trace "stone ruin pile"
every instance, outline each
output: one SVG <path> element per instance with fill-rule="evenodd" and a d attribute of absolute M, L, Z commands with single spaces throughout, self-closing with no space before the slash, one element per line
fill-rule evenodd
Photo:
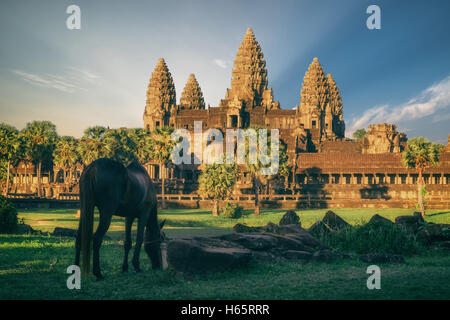
<path fill-rule="evenodd" d="M 322 220 L 315 223 L 307 230 L 301 227 L 301 221 L 294 211 L 288 211 L 282 218 L 279 224 L 270 223 L 262 227 L 251 227 L 237 223 L 233 229 L 233 233 L 208 237 L 204 236 L 172 239 L 167 243 L 167 261 L 169 266 L 176 271 L 193 274 L 201 274 L 209 272 L 221 272 L 245 266 L 253 262 L 269 262 L 293 260 L 301 262 L 330 262 L 336 259 L 353 258 L 352 254 L 339 254 L 333 251 L 317 238 L 326 233 L 338 232 L 353 227 L 332 211 L 328 211 Z M 377 214 L 372 217 L 368 224 L 373 224 L 383 227 L 389 227 L 396 225 L 415 236 L 417 240 L 428 246 L 432 245 L 446 248 L 450 248 L 450 225 L 425 223 L 418 212 L 411 216 L 400 216 L 396 218 L 395 223 Z M 404 257 L 400 255 L 380 253 L 360 254 L 357 258 L 361 261 L 368 263 L 405 263 Z"/>

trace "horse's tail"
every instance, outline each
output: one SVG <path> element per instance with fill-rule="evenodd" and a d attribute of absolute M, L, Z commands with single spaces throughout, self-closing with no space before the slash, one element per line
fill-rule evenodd
<path fill-rule="evenodd" d="M 90 271 L 90 258 L 91 248 L 93 229 L 93 222 L 95 201 L 94 198 L 94 175 L 92 175 L 92 167 L 86 169 L 84 179 L 80 179 L 80 193 L 81 211 L 80 215 L 81 239 L 81 249 L 82 267 L 82 271 L 84 275 L 88 275 Z"/>

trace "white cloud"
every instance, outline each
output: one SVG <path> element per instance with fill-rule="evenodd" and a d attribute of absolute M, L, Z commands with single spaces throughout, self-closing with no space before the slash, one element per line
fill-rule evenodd
<path fill-rule="evenodd" d="M 66 68 L 72 71 L 72 76 L 79 76 L 84 80 L 88 82 L 92 83 L 99 79 L 100 77 L 92 72 L 88 70 L 74 67 L 68 67 Z"/>
<path fill-rule="evenodd" d="M 367 110 L 359 118 L 353 118 L 351 124 L 346 132 L 347 136 L 350 137 L 355 130 L 366 127 L 370 124 L 384 122 L 397 124 L 395 123 L 418 119 L 435 114 L 438 110 L 450 108 L 450 76 L 447 76 L 446 78 L 424 90 L 418 95 L 414 97 L 407 102 L 398 106 L 393 107 L 388 104 L 380 106 L 376 106 Z M 432 122 L 437 122 L 439 118 L 435 116 Z"/>
<path fill-rule="evenodd" d="M 214 59 L 213 61 L 216 65 L 220 67 L 220 68 L 227 69 L 229 64 L 226 60 L 220 59 Z"/>
<path fill-rule="evenodd" d="M 101 77 L 87 70 L 73 67 L 67 67 L 66 70 L 69 70 L 60 75 L 49 74 L 41 75 L 35 74 L 27 72 L 20 70 L 9 70 L 13 73 L 19 76 L 23 80 L 33 85 L 41 87 L 49 88 L 57 90 L 68 93 L 72 93 L 78 90 L 86 90 L 83 87 L 83 83 L 91 85 Z"/>

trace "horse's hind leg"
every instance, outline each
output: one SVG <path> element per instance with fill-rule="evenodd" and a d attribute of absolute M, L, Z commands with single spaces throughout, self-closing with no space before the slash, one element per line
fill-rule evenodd
<path fill-rule="evenodd" d="M 76 253 L 75 258 L 75 265 L 80 266 L 80 259 L 81 241 L 81 220 L 80 218 L 79 227 L 77 231 L 77 234 L 75 242 Z"/>
<path fill-rule="evenodd" d="M 136 272 L 141 272 L 139 260 L 140 252 L 143 241 L 145 224 L 143 223 L 143 219 L 139 218 L 138 220 L 138 224 L 136 240 L 135 248 L 133 257 L 132 262 Z"/>
<path fill-rule="evenodd" d="M 124 251 L 124 259 L 122 269 L 123 272 L 126 272 L 128 269 L 128 255 L 130 250 L 132 246 L 131 233 L 132 226 L 134 219 L 135 218 L 127 217 L 126 218 L 125 234 Z"/>
<path fill-rule="evenodd" d="M 102 243 L 104 236 L 109 228 L 113 214 L 113 210 L 108 210 L 102 209 L 104 210 L 100 210 L 100 217 L 99 224 L 95 233 L 93 237 L 93 272 L 97 279 L 102 279 L 103 277 L 101 273 L 100 267 L 99 254 L 100 247 Z"/>

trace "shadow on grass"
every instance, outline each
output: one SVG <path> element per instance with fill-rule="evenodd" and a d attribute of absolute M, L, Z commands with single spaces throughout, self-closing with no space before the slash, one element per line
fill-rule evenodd
<path fill-rule="evenodd" d="M 431 214 L 427 214 L 424 216 L 433 217 L 431 216 L 436 216 L 445 214 L 449 214 L 450 212 L 450 211 L 447 211 L 443 212 L 439 212 Z"/>
<path fill-rule="evenodd" d="M 193 211 L 192 209 L 185 209 L 189 211 L 187 212 L 183 212 L 182 209 L 178 209 L 174 210 L 167 209 L 163 210 L 159 209 L 158 212 L 159 215 L 211 215 L 212 211 L 210 210 L 198 210 Z"/>

